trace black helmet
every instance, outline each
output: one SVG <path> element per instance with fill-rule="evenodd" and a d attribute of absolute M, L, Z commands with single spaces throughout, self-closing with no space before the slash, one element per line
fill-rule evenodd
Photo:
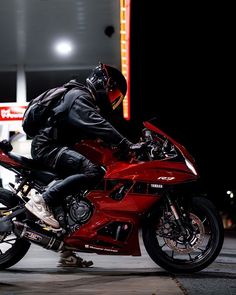
<path fill-rule="evenodd" d="M 117 69 L 111 66 L 104 64 L 100 63 L 92 72 L 86 80 L 88 87 L 94 92 L 97 99 L 104 99 L 108 100 L 113 110 L 118 107 L 123 100 L 127 90 L 127 83 L 125 78 L 121 72 Z"/>

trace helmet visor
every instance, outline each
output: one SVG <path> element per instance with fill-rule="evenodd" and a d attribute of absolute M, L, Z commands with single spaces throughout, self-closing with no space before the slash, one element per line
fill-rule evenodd
<path fill-rule="evenodd" d="M 110 90 L 108 92 L 108 97 L 110 102 L 112 106 L 112 108 L 113 110 L 117 108 L 123 100 L 124 98 L 124 96 L 118 88 Z"/>

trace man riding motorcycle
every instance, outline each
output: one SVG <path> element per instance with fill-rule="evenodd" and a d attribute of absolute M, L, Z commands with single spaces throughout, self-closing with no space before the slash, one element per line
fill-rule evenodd
<path fill-rule="evenodd" d="M 32 158 L 55 170 L 62 179 L 47 189 L 42 195 L 36 193 L 25 206 L 28 210 L 53 228 L 65 228 L 65 222 L 63 214 L 63 208 L 60 206 L 64 197 L 70 194 L 76 193 L 81 190 L 89 189 L 99 182 L 104 177 L 104 170 L 73 149 L 73 145 L 84 138 L 99 138 L 105 142 L 116 146 L 122 150 L 127 150 L 131 146 L 131 142 L 114 128 L 105 118 L 106 114 L 118 107 L 122 101 L 127 91 L 127 86 L 126 79 L 119 70 L 109 65 L 100 63 L 92 72 L 86 80 L 86 87 L 80 88 L 74 88 L 67 92 L 60 104 L 55 106 L 55 118 L 52 120 L 48 120 L 47 124 L 43 126 L 37 135 L 33 138 L 31 150 Z M 68 109 L 65 116 L 58 119 L 56 115 L 57 109 L 60 109 L 61 104 L 68 104 Z M 80 258 L 74 263 L 80 266 L 87 266 L 87 261 L 83 262 Z M 62 254 L 61 262 L 66 262 L 65 258 L 73 256 L 72 253 Z M 81 85 L 77 80 L 72 80 L 68 83 L 76 84 Z M 70 100 L 74 100 L 71 106 Z"/>

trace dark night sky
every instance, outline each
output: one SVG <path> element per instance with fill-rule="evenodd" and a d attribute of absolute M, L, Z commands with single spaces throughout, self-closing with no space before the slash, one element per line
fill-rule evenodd
<path fill-rule="evenodd" d="M 134 6 L 132 24 L 133 28 L 132 33 L 131 63 L 132 73 L 131 95 L 132 103 L 132 118 L 131 125 L 138 125 L 142 121 L 154 116 L 159 118 L 159 126 L 187 148 L 195 158 L 199 168 L 203 185 L 207 192 L 220 198 L 225 189 L 236 189 L 236 175 L 233 171 L 236 166 L 236 151 L 234 141 L 235 130 L 233 101 L 235 97 L 234 82 L 235 61 L 234 54 L 235 50 L 234 39 L 235 34 L 233 24 L 232 7 L 199 7 L 171 8 L 161 9 L 145 6 L 143 1 L 132 2 Z"/>

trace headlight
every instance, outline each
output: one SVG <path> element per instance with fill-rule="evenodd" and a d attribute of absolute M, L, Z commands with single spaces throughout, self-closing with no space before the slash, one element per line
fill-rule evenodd
<path fill-rule="evenodd" d="M 198 174 L 196 170 L 192 164 L 189 160 L 185 158 L 185 162 L 187 166 L 192 172 L 195 176 L 196 175 Z"/>

